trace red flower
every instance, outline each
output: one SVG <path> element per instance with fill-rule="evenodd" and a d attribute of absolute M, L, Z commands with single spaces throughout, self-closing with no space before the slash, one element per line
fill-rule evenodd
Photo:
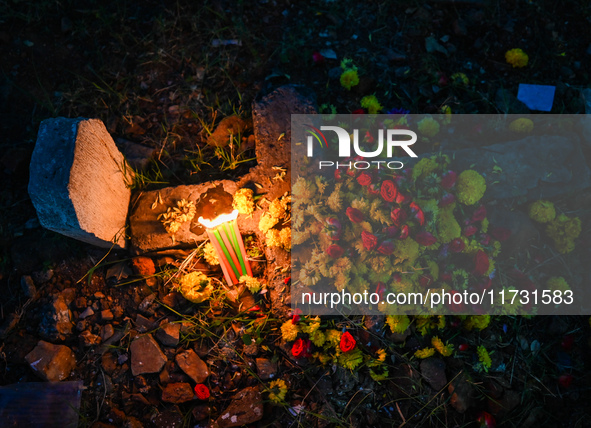
<path fill-rule="evenodd" d="M 489 267 L 489 259 L 487 255 L 483 250 L 479 250 L 476 254 L 474 259 L 475 261 L 475 267 L 473 271 L 474 275 L 483 275 L 488 271 Z"/>
<path fill-rule="evenodd" d="M 469 237 L 475 234 L 477 231 L 478 230 L 476 226 L 472 225 L 469 225 L 465 227 L 463 233 L 464 236 Z"/>
<path fill-rule="evenodd" d="M 420 275 L 419 280 L 419 284 L 421 287 L 425 287 L 430 286 L 433 282 L 433 278 L 430 274 L 426 274 L 424 275 Z"/>
<path fill-rule="evenodd" d="M 286 277 L 283 281 L 286 285 L 290 283 L 291 277 Z"/>
<path fill-rule="evenodd" d="M 347 208 L 346 213 L 347 217 L 354 223 L 359 223 L 363 221 L 364 220 L 364 216 L 362 212 L 358 209 L 352 207 L 348 207 L 350 208 Z"/>
<path fill-rule="evenodd" d="M 374 138 L 369 131 L 367 131 L 364 138 L 365 142 L 370 143 L 374 143 L 375 139 Z"/>
<path fill-rule="evenodd" d="M 339 345 L 342 352 L 348 352 L 354 349 L 356 345 L 356 342 L 352 335 L 348 332 L 346 332 L 342 334 L 341 338 L 340 345 Z"/>
<path fill-rule="evenodd" d="M 459 351 L 463 352 L 468 350 L 469 349 L 469 345 L 465 343 L 461 343 L 463 344 L 460 344 L 458 348 L 459 350 Z"/>
<path fill-rule="evenodd" d="M 377 237 L 374 235 L 366 231 L 363 231 L 361 235 L 363 243 L 364 248 L 368 251 L 370 251 L 374 249 L 377 245 Z"/>
<path fill-rule="evenodd" d="M 337 244 L 333 244 L 328 247 L 326 251 L 329 256 L 333 258 L 338 258 L 342 256 L 344 252 L 343 248 L 342 248 Z"/>
<path fill-rule="evenodd" d="M 380 299 L 383 299 L 384 295 L 384 294 L 386 291 L 386 287 L 384 283 L 378 281 L 375 292 L 380 296 Z"/>
<path fill-rule="evenodd" d="M 485 219 L 487 214 L 486 208 L 483 204 L 473 213 L 472 218 L 472 222 L 481 221 Z"/>
<path fill-rule="evenodd" d="M 453 171 L 449 171 L 442 176 L 441 185 L 444 189 L 448 189 L 452 188 L 455 184 L 457 177 L 456 173 Z"/>
<path fill-rule="evenodd" d="M 368 191 L 369 189 L 370 194 L 375 195 L 380 194 L 380 186 L 379 186 L 374 183 L 372 183 L 372 184 L 368 186 Z"/>
<path fill-rule="evenodd" d="M 417 220 L 421 226 L 423 225 L 425 220 L 424 218 L 424 214 L 421 208 L 415 203 L 417 202 L 412 202 L 409 206 L 412 212 Z"/>
<path fill-rule="evenodd" d="M 482 234 L 481 237 L 480 243 L 486 246 L 490 244 L 491 236 L 487 234 Z"/>
<path fill-rule="evenodd" d="M 194 389 L 196 395 L 198 399 L 203 400 L 207 400 L 210 396 L 210 392 L 207 386 L 203 384 L 197 384 Z"/>
<path fill-rule="evenodd" d="M 393 237 L 397 236 L 400 231 L 400 230 L 398 227 L 394 226 L 390 226 L 386 228 L 385 227 L 384 231 L 388 237 Z"/>
<path fill-rule="evenodd" d="M 407 217 L 407 213 L 401 208 L 394 208 L 391 212 L 391 218 L 396 226 L 399 227 L 406 221 Z"/>
<path fill-rule="evenodd" d="M 292 355 L 297 358 L 301 358 L 300 357 L 304 358 L 309 356 L 309 351 L 311 347 L 311 342 L 307 339 L 298 338 L 294 343 L 292 347 Z"/>
<path fill-rule="evenodd" d="M 329 227 L 334 228 L 339 230 L 343 227 L 342 226 L 340 222 L 337 218 L 334 217 L 330 217 L 326 219 L 326 222 Z"/>
<path fill-rule="evenodd" d="M 496 428 L 496 420 L 490 413 L 483 411 L 478 415 L 477 421 L 480 425 L 480 428 Z"/>
<path fill-rule="evenodd" d="M 384 255 L 391 255 L 394 250 L 394 245 L 391 241 L 387 240 L 382 242 L 377 249 L 378 252 Z"/>
<path fill-rule="evenodd" d="M 511 232 L 509 229 L 502 227 L 496 227 L 492 230 L 491 231 L 491 235 L 496 239 L 501 242 L 506 240 L 511 236 Z"/>
<path fill-rule="evenodd" d="M 574 342 L 574 336 L 571 334 L 564 336 L 562 342 L 561 341 L 561 346 L 565 351 L 569 351 L 572 349 Z"/>
<path fill-rule="evenodd" d="M 439 204 L 440 207 L 444 207 L 451 204 L 451 203 L 455 202 L 455 197 L 454 195 L 450 193 L 446 193 L 442 198 Z"/>
<path fill-rule="evenodd" d="M 396 184 L 390 180 L 384 180 L 381 185 L 380 192 L 383 199 L 388 202 L 394 202 L 397 196 L 398 192 L 398 190 Z"/>
<path fill-rule="evenodd" d="M 465 248 L 465 244 L 463 240 L 459 238 L 455 238 L 457 239 L 452 240 L 450 244 L 449 245 L 449 249 L 451 252 L 458 253 L 462 252 Z"/>
<path fill-rule="evenodd" d="M 402 204 L 408 202 L 410 199 L 411 198 L 407 195 L 406 195 L 399 191 L 396 196 L 395 202 L 399 204 Z"/>
<path fill-rule="evenodd" d="M 400 232 L 399 239 L 401 240 L 406 240 L 409 234 L 409 229 L 408 225 L 404 225 L 401 229 L 401 234 Z"/>
<path fill-rule="evenodd" d="M 430 233 L 425 231 L 423 231 L 416 234 L 415 239 L 419 244 L 427 247 L 432 245 L 436 243 L 437 239 Z"/>
<path fill-rule="evenodd" d="M 315 52 L 312 54 L 312 58 L 315 64 L 320 64 L 324 63 L 325 58 L 324 57 L 321 53 L 317 52 Z"/>
<path fill-rule="evenodd" d="M 357 177 L 357 182 L 362 186 L 367 186 L 371 184 L 372 180 L 371 176 L 368 174 L 364 172 Z"/>
<path fill-rule="evenodd" d="M 351 114 L 356 115 L 360 115 L 365 114 L 365 110 L 362 108 L 358 108 L 360 109 L 353 110 L 351 113 Z"/>
<path fill-rule="evenodd" d="M 441 281 L 446 282 L 450 282 L 452 279 L 452 274 L 448 272 L 443 272 L 440 277 Z"/>
<path fill-rule="evenodd" d="M 571 385 L 571 384 L 574 379 L 574 377 L 570 374 L 562 374 L 558 379 L 558 381 L 559 385 L 566 389 L 568 389 Z"/>
<path fill-rule="evenodd" d="M 340 182 L 342 179 L 342 174 L 341 170 L 337 169 L 335 169 L 334 173 L 334 177 L 337 182 Z"/>

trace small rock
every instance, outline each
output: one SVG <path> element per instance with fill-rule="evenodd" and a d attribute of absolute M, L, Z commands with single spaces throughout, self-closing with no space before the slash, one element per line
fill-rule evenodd
<path fill-rule="evenodd" d="M 103 369 L 108 375 L 112 375 L 112 374 L 117 368 L 117 359 L 116 355 L 112 352 L 106 352 L 102 355 L 101 360 L 101 365 Z"/>
<path fill-rule="evenodd" d="M 442 359 L 430 357 L 421 361 L 420 366 L 421 374 L 429 384 L 434 390 L 439 391 L 444 388 L 447 383 L 447 380 L 445 372 L 445 364 Z"/>
<path fill-rule="evenodd" d="M 147 318 L 140 314 L 138 314 L 135 322 L 137 331 L 140 333 L 144 333 L 151 330 L 155 327 L 155 322 Z"/>
<path fill-rule="evenodd" d="M 104 294 L 105 293 L 99 292 L 95 292 L 94 295 L 95 298 L 98 299 L 102 299 L 106 297 Z"/>
<path fill-rule="evenodd" d="M 174 323 L 164 322 L 160 327 L 156 333 L 156 337 L 161 344 L 165 346 L 175 347 L 178 345 L 179 341 L 181 325 L 178 323 Z"/>
<path fill-rule="evenodd" d="M 62 298 L 63 296 L 65 303 L 69 306 L 76 298 L 77 292 L 78 291 L 74 288 L 69 287 L 64 289 L 61 292 Z"/>
<path fill-rule="evenodd" d="M 94 315 L 94 310 L 90 306 L 86 308 L 79 316 L 80 319 L 84 319 Z"/>
<path fill-rule="evenodd" d="M 34 282 L 31 276 L 25 275 L 24 274 L 21 278 L 21 286 L 26 297 L 31 298 L 35 296 L 36 294 L 36 287 Z"/>
<path fill-rule="evenodd" d="M 222 119 L 212 134 L 208 138 L 207 142 L 210 146 L 219 147 L 224 147 L 228 145 L 232 137 L 238 137 L 244 134 L 248 127 L 246 122 L 239 117 L 234 115 Z"/>
<path fill-rule="evenodd" d="M 97 345 L 101 343 L 101 339 L 98 335 L 92 334 L 93 333 L 89 330 L 84 330 L 79 336 L 79 337 L 82 341 L 83 345 L 86 347 Z"/>
<path fill-rule="evenodd" d="M 210 414 L 211 410 L 208 404 L 201 404 L 196 406 L 195 406 L 192 411 L 193 416 L 196 421 L 200 421 L 206 419 Z"/>
<path fill-rule="evenodd" d="M 32 276 L 35 283 L 38 284 L 43 284 L 48 282 L 52 279 L 54 275 L 54 271 L 51 269 L 43 269 L 45 270 L 33 272 Z"/>
<path fill-rule="evenodd" d="M 46 311 L 39 325 L 39 334 L 45 339 L 53 341 L 63 341 L 72 331 L 73 325 L 71 321 L 71 313 L 61 293 L 56 295 L 54 295 L 52 303 L 46 307 Z"/>
<path fill-rule="evenodd" d="M 112 321 L 114 318 L 112 311 L 107 309 L 108 310 L 105 310 L 101 311 L 101 319 L 104 321 Z"/>
<path fill-rule="evenodd" d="M 76 323 L 76 330 L 79 332 L 85 331 L 87 324 L 86 320 L 81 320 Z"/>
<path fill-rule="evenodd" d="M 152 293 L 145 298 L 143 300 L 140 304 L 138 308 L 139 310 L 140 311 L 149 315 L 153 315 L 154 314 L 154 310 L 152 306 L 156 298 L 156 294 Z"/>
<path fill-rule="evenodd" d="M 87 307 L 87 299 L 83 296 L 76 298 L 74 305 L 75 308 L 81 310 L 82 310 Z"/>
<path fill-rule="evenodd" d="M 154 148 L 135 143 L 118 137 L 116 140 L 117 145 L 122 152 L 128 164 L 136 170 L 141 169 L 145 169 L 149 164 L 151 159 L 155 152 Z"/>
<path fill-rule="evenodd" d="M 114 335 L 114 328 L 112 324 L 107 324 L 101 327 L 101 338 L 104 342 L 110 338 Z"/>
<path fill-rule="evenodd" d="M 451 396 L 450 401 L 451 405 L 460 413 L 465 413 L 474 403 L 474 388 L 468 375 L 462 373 L 453 380 L 448 387 L 448 391 Z"/>
<path fill-rule="evenodd" d="M 162 401 L 170 403 L 182 403 L 190 401 L 194 398 L 194 393 L 192 387 L 187 383 L 168 383 L 165 387 L 162 393 Z"/>
<path fill-rule="evenodd" d="M 133 341 L 130 346 L 131 356 L 131 364 L 132 374 L 135 376 L 145 373 L 155 373 L 159 372 L 167 361 L 166 357 L 161 350 L 157 343 L 150 334 L 138 338 Z"/>
<path fill-rule="evenodd" d="M 183 298 L 181 293 L 177 292 L 171 292 L 166 295 L 161 299 L 163 304 L 167 306 L 172 309 L 178 309 L 187 301 Z"/>
<path fill-rule="evenodd" d="M 207 364 L 192 350 L 190 349 L 177 354 L 175 360 L 181 370 L 184 372 L 197 383 L 203 383 L 209 375 Z"/>
<path fill-rule="evenodd" d="M 256 363 L 259 377 L 263 380 L 273 379 L 275 377 L 277 370 L 277 363 L 273 362 L 266 358 L 256 358 Z"/>
<path fill-rule="evenodd" d="M 225 428 L 234 427 L 251 424 L 260 420 L 263 416 L 263 401 L 258 387 L 250 387 L 242 390 L 233 397 L 231 403 L 216 421 L 217 425 L 221 428 Z"/>
<path fill-rule="evenodd" d="M 57 381 L 61 381 L 69 377 L 76 364 L 76 360 L 74 354 L 71 349 L 64 345 L 56 345 L 43 341 L 39 341 L 36 347 L 24 357 L 32 369 L 41 377 L 47 381 L 53 382 Z"/>
<path fill-rule="evenodd" d="M 152 259 L 148 257 L 134 257 L 132 260 L 132 266 L 133 270 L 136 275 L 145 276 L 149 276 L 154 275 L 156 271 L 154 263 Z"/>
<path fill-rule="evenodd" d="M 153 417 L 151 421 L 154 427 L 163 428 L 179 428 L 184 426 L 183 419 L 183 415 L 180 411 L 176 405 L 171 409 L 167 409 L 159 413 Z"/>

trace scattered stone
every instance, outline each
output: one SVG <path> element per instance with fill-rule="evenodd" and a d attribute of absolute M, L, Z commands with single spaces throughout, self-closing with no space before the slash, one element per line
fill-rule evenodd
<path fill-rule="evenodd" d="M 190 349 L 177 354 L 175 360 L 180 369 L 190 377 L 196 383 L 203 383 L 209 375 L 207 364 L 192 350 Z"/>
<path fill-rule="evenodd" d="M 76 309 L 82 310 L 87 307 L 87 301 L 86 297 L 82 296 L 75 299 L 74 306 Z"/>
<path fill-rule="evenodd" d="M 244 345 L 243 348 L 243 353 L 248 356 L 254 356 L 258 354 L 259 350 L 259 346 L 255 343 L 254 342 L 249 345 Z"/>
<path fill-rule="evenodd" d="M 76 330 L 79 332 L 81 332 L 85 330 L 87 325 L 86 320 L 81 320 L 76 323 Z"/>
<path fill-rule="evenodd" d="M 139 333 L 144 333 L 151 330 L 155 328 L 155 322 L 147 318 L 140 314 L 138 314 L 135 322 L 136 328 Z"/>
<path fill-rule="evenodd" d="M 131 354 L 131 364 L 132 374 L 135 376 L 145 373 L 155 373 L 159 372 L 167 361 L 166 357 L 161 350 L 157 343 L 150 334 L 135 339 L 131 344 L 130 348 Z"/>
<path fill-rule="evenodd" d="M 99 292 L 95 292 L 93 296 L 97 299 L 102 299 L 106 297 L 104 294 L 105 293 Z"/>
<path fill-rule="evenodd" d="M 196 406 L 195 406 L 192 411 L 193 416 L 196 421 L 200 421 L 206 419 L 210 414 L 211 410 L 208 404 L 201 404 Z"/>
<path fill-rule="evenodd" d="M 439 391 L 445 387 L 447 383 L 447 378 L 445 372 L 445 364 L 443 360 L 439 358 L 431 357 L 432 358 L 423 359 L 420 364 L 421 373 L 427 382 L 434 390 Z"/>
<path fill-rule="evenodd" d="M 31 276 L 25 275 L 24 274 L 21 278 L 21 286 L 26 297 L 29 298 L 33 298 L 36 294 L 37 290 L 34 282 Z"/>
<path fill-rule="evenodd" d="M 82 344 L 86 347 L 98 345 L 101 343 L 101 338 L 97 335 L 93 334 L 90 330 L 84 330 L 78 337 L 82 340 Z"/>
<path fill-rule="evenodd" d="M 76 364 L 76 360 L 74 354 L 71 349 L 64 345 L 56 345 L 41 340 L 33 350 L 24 357 L 32 369 L 43 379 L 50 382 L 61 381 L 69 377 Z"/>
<path fill-rule="evenodd" d="M 104 321 L 112 321 L 114 318 L 114 316 L 111 310 L 108 309 L 106 310 L 101 311 L 101 320 Z"/>
<path fill-rule="evenodd" d="M 166 385 L 162 393 L 162 401 L 170 403 L 183 403 L 194 399 L 194 393 L 192 388 L 190 384 L 184 382 L 182 383 L 170 383 Z"/>
<path fill-rule="evenodd" d="M 101 121 L 95 119 L 69 118 L 55 118 L 43 121 L 40 126 L 36 145 L 32 156 L 30 168 L 29 194 L 36 209 L 41 225 L 46 228 L 70 237 L 105 248 L 111 248 L 114 242 L 118 248 L 125 248 L 125 230 L 128 207 L 131 193 L 127 185 L 129 179 L 124 172 L 124 159 Z"/>
<path fill-rule="evenodd" d="M 273 362 L 266 358 L 256 358 L 257 369 L 259 377 L 263 380 L 273 379 L 277 372 L 277 363 Z"/>
<path fill-rule="evenodd" d="M 258 387 L 250 387 L 242 390 L 233 397 L 231 403 L 216 421 L 217 425 L 221 428 L 225 428 L 234 427 L 251 424 L 260 420 L 263 416 L 263 401 Z"/>
<path fill-rule="evenodd" d="M 84 319 L 94 315 L 94 310 L 90 306 L 86 308 L 79 316 L 80 319 Z"/>
<path fill-rule="evenodd" d="M 62 295 L 58 294 L 54 295 L 52 303 L 46 307 L 45 313 L 39 325 L 39 329 L 38 330 L 41 337 L 50 341 L 61 341 L 65 340 L 67 336 L 71 334 L 73 326 L 71 319 L 71 313 Z"/>
<path fill-rule="evenodd" d="M 68 306 L 76 299 L 77 291 L 76 289 L 70 287 L 62 290 L 61 293 L 62 297 L 63 297 L 65 302 Z"/>
<path fill-rule="evenodd" d="M 178 323 L 170 323 L 166 321 L 162 324 L 156 333 L 156 337 L 161 344 L 165 346 L 176 347 L 179 342 L 181 325 Z"/>
<path fill-rule="evenodd" d="M 153 417 L 152 421 L 153 427 L 166 428 L 179 428 L 183 426 L 183 415 L 175 405 L 173 409 L 167 409 L 159 413 Z"/>
<path fill-rule="evenodd" d="M 107 324 L 101 327 L 101 338 L 104 342 L 110 338 L 114 335 L 114 328 L 112 324 Z"/>
<path fill-rule="evenodd" d="M 138 310 L 149 315 L 154 315 L 154 310 L 152 306 L 156 298 L 157 297 L 155 293 L 153 293 L 144 298 L 143 300 L 140 304 L 138 308 Z"/>
<path fill-rule="evenodd" d="M 471 380 L 467 374 L 463 373 L 453 379 L 448 387 L 448 391 L 450 395 L 450 404 L 460 413 L 465 413 L 474 403 L 475 392 Z"/>
<path fill-rule="evenodd" d="M 162 303 L 172 309 L 180 309 L 184 303 L 188 302 L 187 301 L 182 295 L 181 293 L 177 292 L 171 292 L 166 295 L 161 299 Z"/>
<path fill-rule="evenodd" d="M 117 368 L 117 364 L 118 364 L 116 355 L 112 352 L 106 352 L 102 355 L 101 360 L 101 366 L 105 372 L 109 375 L 112 375 L 113 373 Z"/>
<path fill-rule="evenodd" d="M 132 266 L 133 270 L 136 275 L 145 276 L 149 276 L 154 275 L 156 271 L 154 263 L 152 259 L 148 257 L 134 257 L 132 260 Z"/>

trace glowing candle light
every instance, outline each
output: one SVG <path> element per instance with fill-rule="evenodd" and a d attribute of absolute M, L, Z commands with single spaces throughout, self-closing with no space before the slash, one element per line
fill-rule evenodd
<path fill-rule="evenodd" d="M 246 255 L 244 244 L 236 222 L 239 211 L 235 210 L 229 214 L 223 214 L 212 220 L 206 219 L 199 217 L 198 222 L 206 227 L 206 231 L 211 242 L 216 252 L 226 280 L 230 286 L 239 282 L 240 276 L 245 275 L 252 276 L 252 271 Z"/>

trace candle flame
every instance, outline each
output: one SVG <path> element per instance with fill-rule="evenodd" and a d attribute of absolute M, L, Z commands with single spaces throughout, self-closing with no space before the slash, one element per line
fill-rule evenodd
<path fill-rule="evenodd" d="M 232 213 L 219 215 L 219 216 L 212 220 L 204 219 L 203 217 L 199 217 L 198 222 L 207 228 L 211 229 L 215 228 L 223 223 L 232 221 L 236 219 L 238 215 L 238 210 L 233 210 Z"/>

